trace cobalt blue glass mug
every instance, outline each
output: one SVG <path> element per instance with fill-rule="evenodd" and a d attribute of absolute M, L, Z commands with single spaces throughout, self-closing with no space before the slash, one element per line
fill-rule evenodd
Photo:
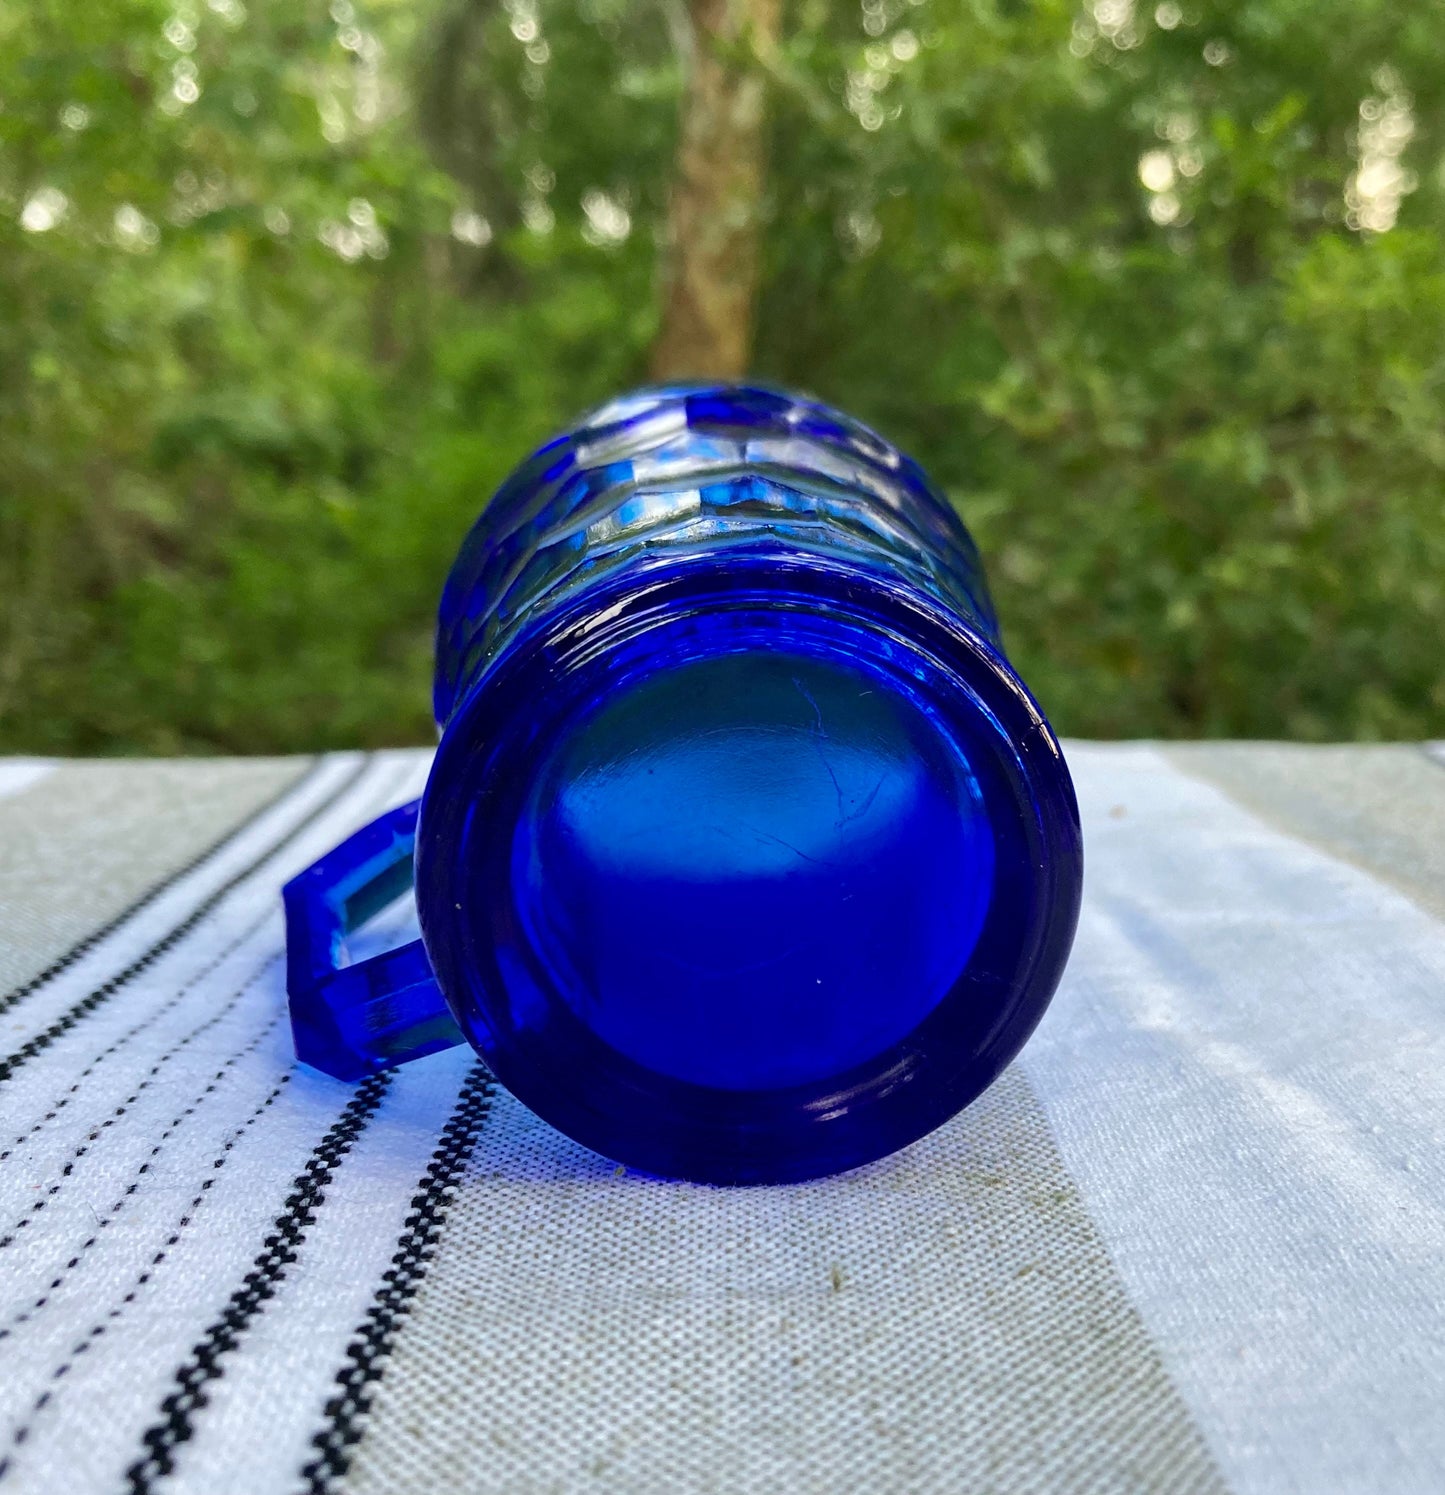
<path fill-rule="evenodd" d="M 759 387 L 699 386 L 646 389 L 596 411 L 527 460 L 502 487 L 463 543 L 440 602 L 434 701 L 441 739 L 423 798 L 375 822 L 287 886 L 288 986 L 298 1056 L 348 1079 L 468 1040 L 508 1090 L 564 1133 L 614 1160 L 652 1173 L 712 1182 L 781 1182 L 832 1173 L 885 1156 L 937 1127 L 979 1095 L 1021 1048 L 1051 999 L 1072 943 L 1081 892 L 1082 848 L 1074 792 L 1055 734 L 1005 657 L 973 540 L 915 463 L 855 421 L 804 398 Z M 344 936 L 413 882 L 423 939 L 351 965 Z"/>

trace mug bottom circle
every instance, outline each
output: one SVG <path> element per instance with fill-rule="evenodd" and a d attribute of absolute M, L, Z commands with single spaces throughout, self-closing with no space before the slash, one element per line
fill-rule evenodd
<path fill-rule="evenodd" d="M 968 1105 L 1017 1053 L 1049 1002 L 1073 934 L 1081 873 L 1077 816 L 1062 759 L 1036 708 L 993 648 L 953 620 L 835 566 L 748 556 L 655 574 L 525 634 L 449 720 L 421 809 L 417 846 L 417 900 L 427 951 L 453 1016 L 507 1090 L 561 1131 L 605 1156 L 647 1173 L 718 1183 L 780 1183 L 839 1172 L 905 1147 Z"/>
<path fill-rule="evenodd" d="M 661 1075 L 741 1094 L 827 1080 L 892 1049 L 925 1019 L 967 966 L 992 895 L 993 845 L 986 809 L 962 749 L 898 681 L 848 655 L 776 647 L 739 650 L 726 634 L 719 654 L 696 653 L 631 682 L 570 724 L 539 766 L 513 836 L 511 890 L 531 956 L 582 1023 L 616 1051 Z"/>

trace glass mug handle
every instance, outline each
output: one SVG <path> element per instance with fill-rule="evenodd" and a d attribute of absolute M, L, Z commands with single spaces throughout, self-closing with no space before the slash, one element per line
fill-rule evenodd
<path fill-rule="evenodd" d="M 288 997 L 297 1058 L 338 1079 L 349 1081 L 466 1042 L 444 1002 L 421 939 L 353 963 L 347 941 L 374 915 L 414 885 L 413 860 L 420 800 L 413 800 L 373 820 L 284 886 Z"/>

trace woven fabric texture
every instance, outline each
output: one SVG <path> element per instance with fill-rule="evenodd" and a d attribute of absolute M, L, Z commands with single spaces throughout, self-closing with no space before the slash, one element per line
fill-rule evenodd
<path fill-rule="evenodd" d="M 1090 862 L 1078 945 L 1056 1003 L 1020 1061 L 966 1114 L 897 1157 L 840 1178 L 790 1188 L 719 1191 L 632 1176 L 561 1138 L 500 1090 L 468 1050 L 452 1051 L 351 1088 L 295 1065 L 284 1015 L 279 885 L 363 821 L 419 791 L 428 757 L 419 751 L 241 762 L 100 764 L 0 760 L 0 1490 L 228 1495 L 451 1491 L 1441 1491 L 1445 1482 L 1445 794 L 1445 756 L 1436 749 L 1072 744 Z M 377 920 L 376 943 L 413 937 L 412 912 L 398 905 Z"/>

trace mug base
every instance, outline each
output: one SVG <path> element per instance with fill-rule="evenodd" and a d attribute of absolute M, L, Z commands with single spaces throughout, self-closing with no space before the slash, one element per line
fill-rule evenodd
<path fill-rule="evenodd" d="M 421 810 L 417 851 L 417 900 L 428 953 L 453 1016 L 506 1088 L 573 1139 L 643 1172 L 713 1182 L 779 1182 L 837 1172 L 895 1151 L 955 1114 L 989 1084 L 1027 1038 L 1052 994 L 1073 934 L 1081 871 L 1077 815 L 1063 760 L 1042 716 L 992 645 L 929 601 L 817 557 L 741 554 L 726 561 L 660 566 L 519 638 L 449 721 Z"/>
<path fill-rule="evenodd" d="M 849 656 L 755 648 L 739 653 L 733 632 L 723 630 L 724 652 L 694 656 L 640 678 L 570 725 L 541 764 L 514 833 L 511 887 L 527 943 L 577 1017 L 604 1042 L 649 1070 L 694 1084 L 742 1093 L 827 1081 L 894 1047 L 924 1020 L 968 963 L 992 894 L 993 844 L 985 806 L 963 750 L 902 682 Z"/>

